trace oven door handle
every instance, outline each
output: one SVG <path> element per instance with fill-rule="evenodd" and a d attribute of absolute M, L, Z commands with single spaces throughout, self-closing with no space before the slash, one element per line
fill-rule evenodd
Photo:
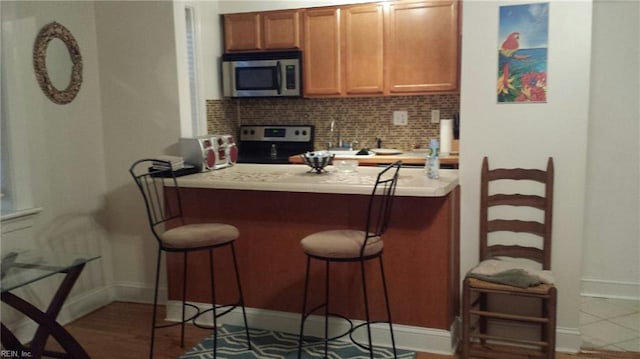
<path fill-rule="evenodd" d="M 276 64 L 276 68 L 277 88 L 277 92 L 279 96 L 282 92 L 282 75 L 281 62 L 279 61 L 278 60 Z"/>

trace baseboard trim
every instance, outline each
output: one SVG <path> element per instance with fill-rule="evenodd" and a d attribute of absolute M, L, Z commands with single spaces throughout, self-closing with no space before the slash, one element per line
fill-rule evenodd
<path fill-rule="evenodd" d="M 606 280 L 591 278 L 581 278 L 581 295 L 583 296 L 608 298 L 617 299 L 640 300 L 640 282 L 634 281 L 624 281 Z"/>
<path fill-rule="evenodd" d="M 556 327 L 556 352 L 571 353 L 575 353 L 579 352 L 582 344 L 581 334 L 578 328 Z M 507 336 L 511 333 L 517 332 L 533 337 L 538 334 L 539 327 L 528 325 L 521 323 L 501 321 L 494 321 L 489 324 L 489 330 L 495 333 L 498 333 Z"/>
<path fill-rule="evenodd" d="M 132 282 L 120 282 L 113 286 L 115 294 L 115 298 L 119 301 L 128 302 L 153 304 L 154 289 L 153 287 L 149 287 L 143 284 Z M 164 304 L 167 302 L 168 292 L 166 287 L 162 288 L 159 288 L 158 295 L 158 303 Z"/>
<path fill-rule="evenodd" d="M 455 349 L 452 338 L 451 331 L 395 324 L 393 327 L 395 340 L 397 348 L 421 352 L 426 352 L 449 355 L 453 354 Z M 300 314 L 294 313 L 252 308 L 246 308 L 247 319 L 250 327 L 265 329 L 297 334 L 300 328 Z M 371 326 L 373 341 L 378 345 L 391 347 L 388 324 L 375 323 Z M 313 316 L 308 317 L 305 327 L 305 335 L 323 336 L 324 320 L 321 316 Z M 179 301 L 168 301 L 167 306 L 167 321 L 179 321 L 181 317 L 181 305 Z M 243 325 L 241 310 L 237 308 L 230 313 L 218 319 L 219 323 L 224 324 Z M 329 329 L 330 335 L 344 332 L 347 328 L 343 322 L 330 321 Z M 190 303 L 197 306 L 203 310 L 211 307 L 210 305 L 201 303 Z M 202 318 L 202 324 L 212 323 L 212 316 Z M 362 322 L 354 321 L 355 326 Z M 357 336 L 358 340 L 365 340 Z"/>

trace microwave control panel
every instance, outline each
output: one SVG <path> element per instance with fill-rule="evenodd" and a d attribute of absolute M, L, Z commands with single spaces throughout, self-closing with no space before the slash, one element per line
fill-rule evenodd
<path fill-rule="evenodd" d="M 285 72 L 286 85 L 286 89 L 290 90 L 294 90 L 297 88 L 296 79 L 296 65 L 290 64 L 291 65 L 286 65 Z"/>

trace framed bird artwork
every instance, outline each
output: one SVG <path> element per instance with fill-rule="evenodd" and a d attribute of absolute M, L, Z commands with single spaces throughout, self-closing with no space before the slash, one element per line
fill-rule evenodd
<path fill-rule="evenodd" d="M 498 103 L 547 103 L 547 62 L 549 3 L 535 3 L 531 4 L 499 6 L 498 74 L 496 91 Z"/>

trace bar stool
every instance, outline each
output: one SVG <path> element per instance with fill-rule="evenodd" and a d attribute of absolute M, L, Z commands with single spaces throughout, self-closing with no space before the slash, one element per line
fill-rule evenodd
<path fill-rule="evenodd" d="M 386 283 L 382 259 L 383 247 L 382 236 L 387 228 L 398 178 L 401 160 L 383 169 L 378 175 L 369 199 L 366 224 L 363 230 L 330 230 L 314 233 L 302 239 L 301 244 L 307 257 L 306 269 L 298 352 L 298 358 L 301 358 L 304 338 L 304 327 L 306 319 L 313 313 L 324 308 L 324 357 L 328 357 L 328 342 L 348 335 L 352 342 L 362 348 L 368 351 L 373 359 L 373 347 L 371 337 L 371 323 L 388 323 L 394 357 L 397 357 Z M 331 263 L 344 263 L 347 262 L 360 262 L 361 276 L 361 282 L 364 296 L 365 322 L 354 326 L 351 320 L 341 315 L 329 312 L 329 269 Z M 375 259 L 379 260 L 387 317 L 386 321 L 372 321 L 369 312 L 369 303 L 365 270 L 365 262 Z M 307 312 L 307 305 L 311 259 L 325 262 L 325 291 L 324 302 Z M 336 316 L 349 321 L 350 329 L 346 333 L 330 338 L 328 336 L 328 322 L 329 316 Z M 367 329 L 368 346 L 353 339 L 353 333 L 364 325 Z"/>
<path fill-rule="evenodd" d="M 213 358 L 217 353 L 217 318 L 230 312 L 237 307 L 241 307 L 246 332 L 248 349 L 251 350 L 251 345 L 241 285 L 235 252 L 234 241 L 240 236 L 237 228 L 231 225 L 219 223 L 205 223 L 187 224 L 184 220 L 179 188 L 170 162 L 151 159 L 144 159 L 134 162 L 129 171 L 141 192 L 146 207 L 151 230 L 158 243 L 150 348 L 149 358 L 153 358 L 153 352 L 156 329 L 181 325 L 181 347 L 184 347 L 184 331 L 185 323 L 191 322 L 198 327 L 208 329 L 213 329 L 214 336 L 213 343 Z M 183 254 L 182 318 L 180 322 L 167 324 L 156 324 L 156 318 L 161 255 L 163 251 Z M 209 257 L 211 297 L 211 308 L 203 311 L 196 306 L 185 302 L 187 287 L 187 268 L 188 254 L 193 252 L 207 250 Z M 238 292 L 238 301 L 231 304 L 216 304 L 215 285 L 213 266 L 213 250 L 226 246 L 230 248 L 233 260 L 234 271 Z M 197 317 L 212 311 L 213 328 L 196 323 Z M 168 200 L 164 185 L 173 186 L 172 197 L 173 201 Z M 185 310 L 187 306 L 194 309 L 196 313 L 185 319 Z M 163 230 L 165 225 L 172 225 L 171 229 Z"/>

